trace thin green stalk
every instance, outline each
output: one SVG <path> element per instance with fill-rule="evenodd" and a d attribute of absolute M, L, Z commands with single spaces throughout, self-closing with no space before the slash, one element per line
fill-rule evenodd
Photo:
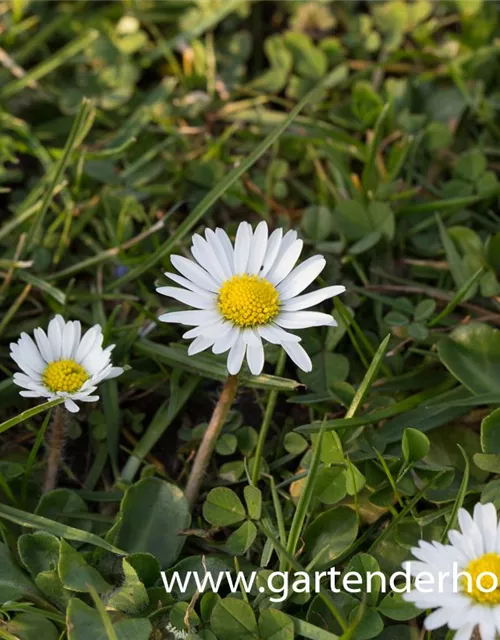
<path fill-rule="evenodd" d="M 95 116 L 95 110 L 92 104 L 88 99 L 84 98 L 75 119 L 61 156 L 54 169 L 53 175 L 42 202 L 40 210 L 38 211 L 28 234 L 27 243 L 28 249 L 39 243 L 43 226 L 43 221 L 54 196 L 56 188 L 70 160 L 72 151 L 80 144 L 88 131 L 92 123 Z"/>
<path fill-rule="evenodd" d="M 79 38 L 70 41 L 70 43 L 62 48 L 49 58 L 45 60 L 25 74 L 22 78 L 17 79 L 7 84 L 0 91 L 0 100 L 4 100 L 13 96 L 20 92 L 29 85 L 47 75 L 56 69 L 68 60 L 87 47 L 99 37 L 99 31 L 92 29 Z"/>
<path fill-rule="evenodd" d="M 259 483 L 264 449 L 266 442 L 267 436 L 276 405 L 278 394 L 278 390 L 271 390 L 269 393 L 263 420 L 260 430 L 254 457 L 254 461 L 252 473 L 252 484 L 255 486 Z M 282 376 L 284 369 L 286 358 L 286 352 L 281 348 L 275 370 L 275 376 Z"/>
<path fill-rule="evenodd" d="M 287 545 L 287 551 L 292 557 L 295 554 L 300 537 L 306 517 L 308 508 L 312 498 L 313 491 L 320 462 L 320 457 L 324 430 L 322 428 L 314 450 L 309 471 L 305 485 L 302 490 L 300 496 L 293 518 L 289 534 Z"/>
<path fill-rule="evenodd" d="M 0 434 L 22 422 L 26 421 L 38 414 L 51 408 L 61 404 L 64 402 L 64 398 L 57 398 L 57 399 L 49 401 L 28 410 L 27 410 L 0 424 Z"/>

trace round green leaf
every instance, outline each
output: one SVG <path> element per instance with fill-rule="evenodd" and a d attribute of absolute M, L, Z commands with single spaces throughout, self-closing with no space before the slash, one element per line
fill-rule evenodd
<path fill-rule="evenodd" d="M 420 612 L 413 604 L 405 601 L 402 593 L 390 592 L 383 599 L 378 608 L 379 612 L 392 620 L 401 621 L 405 621 L 417 617 Z"/>
<path fill-rule="evenodd" d="M 457 379 L 475 394 L 494 393 L 500 393 L 500 330 L 494 329 L 488 325 L 480 323 L 472 323 L 460 327 L 454 330 L 449 337 L 442 340 L 438 343 L 438 353 L 442 362 Z"/>
<path fill-rule="evenodd" d="M 275 609 L 264 609 L 261 614 L 259 620 L 259 625 L 260 635 L 263 640 L 293 640 L 294 636 L 294 625 L 292 620 L 283 612 Z"/>
<path fill-rule="evenodd" d="M 485 418 L 483 420 L 481 426 L 481 446 L 484 453 L 491 454 L 500 454 L 500 407 L 491 413 Z"/>
<path fill-rule="evenodd" d="M 257 622 L 253 611 L 249 604 L 242 600 L 231 597 L 227 597 L 216 604 L 212 612 L 211 619 L 211 627 L 218 640 L 248 640 L 259 636 L 258 631 Z"/>
<path fill-rule="evenodd" d="M 205 519 L 211 524 L 215 526 L 226 526 L 238 523 L 246 517 L 246 513 L 244 507 L 236 493 L 230 489 L 225 487 L 218 487 L 210 491 L 203 506 L 203 514 Z"/>
<path fill-rule="evenodd" d="M 251 546 L 255 540 L 258 531 L 252 521 L 246 521 L 235 531 L 231 534 L 226 543 L 226 550 L 232 555 L 243 555 Z"/>
<path fill-rule="evenodd" d="M 316 558 L 316 567 L 328 565 L 351 545 L 356 538 L 358 530 L 358 524 L 355 512 L 347 507 L 339 507 L 328 510 L 317 517 L 308 527 L 304 536 L 306 552 L 311 559 Z"/>
<path fill-rule="evenodd" d="M 402 445 L 403 454 L 407 463 L 412 463 L 422 459 L 428 454 L 430 447 L 430 442 L 426 435 L 420 431 L 412 428 L 406 428 L 403 434 Z"/>
<path fill-rule="evenodd" d="M 169 567 L 177 558 L 185 542 L 185 537 L 180 532 L 189 527 L 191 520 L 187 501 L 182 491 L 174 485 L 158 478 L 151 477 L 142 480 L 128 489 L 122 501 L 120 510 L 121 520 L 116 545 L 130 553 L 139 552 L 150 553 L 158 559 L 162 568 Z"/>

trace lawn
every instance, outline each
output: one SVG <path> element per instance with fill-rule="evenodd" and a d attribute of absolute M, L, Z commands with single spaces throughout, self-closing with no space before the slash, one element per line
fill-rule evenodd
<path fill-rule="evenodd" d="M 460 606 L 433 599 L 411 600 L 385 585 L 420 544 L 433 569 L 462 544 L 461 568 L 500 577 L 500 534 L 495 542 L 500 493 L 500 2 L 476 0 L 303 1 L 191 0 L 0 0 L 0 605 L 1 640 L 293 640 L 467 640 L 500 638 L 500 587 L 486 595 L 461 585 Z M 222 574 L 256 579 L 247 587 L 208 589 L 174 580 Z M 331 588 L 330 569 L 361 576 L 358 590 Z M 479 614 L 452 626 L 472 601 Z M 439 606 L 443 618 L 426 618 L 427 610 Z M 310 588 L 291 589 L 299 576 Z"/>

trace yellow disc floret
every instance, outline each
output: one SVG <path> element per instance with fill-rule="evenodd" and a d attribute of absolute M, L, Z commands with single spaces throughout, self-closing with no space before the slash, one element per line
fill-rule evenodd
<path fill-rule="evenodd" d="M 471 561 L 463 571 L 469 576 L 461 576 L 463 591 L 468 594 L 473 600 L 479 603 L 489 605 L 496 605 L 500 604 L 500 555 L 491 551 Z"/>
<path fill-rule="evenodd" d="M 86 370 L 79 364 L 72 360 L 60 360 L 48 364 L 43 374 L 43 382 L 50 391 L 55 392 L 61 392 L 74 393 L 80 389 L 86 380 L 90 377 Z"/>
<path fill-rule="evenodd" d="M 279 312 L 279 294 L 273 285 L 265 279 L 254 275 L 243 274 L 234 276 L 223 284 L 219 290 L 218 307 L 224 318 L 241 327 L 251 327 L 269 323 Z"/>

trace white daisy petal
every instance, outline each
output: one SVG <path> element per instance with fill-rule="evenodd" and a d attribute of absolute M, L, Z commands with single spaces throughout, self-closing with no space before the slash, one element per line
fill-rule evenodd
<path fill-rule="evenodd" d="M 55 357 L 52 352 L 51 344 L 45 332 L 40 328 L 35 328 L 34 331 L 35 340 L 37 344 L 39 350 L 46 363 L 51 362 Z"/>
<path fill-rule="evenodd" d="M 27 390 L 23 390 L 19 392 L 20 396 L 33 398 L 40 397 L 46 397 L 44 394 L 36 391 Z"/>
<path fill-rule="evenodd" d="M 240 330 L 237 326 L 232 326 L 228 333 L 217 339 L 212 348 L 213 354 L 219 354 L 224 353 L 231 349 L 236 342 L 240 335 Z"/>
<path fill-rule="evenodd" d="M 214 342 L 214 338 L 207 338 L 203 336 L 199 336 L 193 340 L 193 341 L 189 346 L 188 351 L 188 355 L 194 355 L 203 351 L 211 347 Z"/>
<path fill-rule="evenodd" d="M 286 300 L 281 306 L 282 311 L 296 311 L 305 309 L 320 303 L 326 300 L 334 297 L 345 292 L 345 286 L 329 286 L 304 295 L 299 296 Z"/>
<path fill-rule="evenodd" d="M 230 261 L 225 249 L 218 235 L 212 230 L 207 228 L 205 232 L 206 240 L 221 267 L 223 273 L 224 279 L 232 278 L 234 266 L 234 260 Z"/>
<path fill-rule="evenodd" d="M 213 337 L 217 338 L 223 336 L 230 330 L 233 325 L 220 317 L 214 324 L 197 326 L 196 327 L 185 332 L 182 337 L 185 339 L 191 339 L 203 335 L 206 337 Z"/>
<path fill-rule="evenodd" d="M 282 229 L 280 227 L 274 231 L 270 235 L 267 243 L 265 256 L 262 269 L 259 275 L 264 278 L 273 266 L 280 249 L 282 241 L 283 233 Z"/>
<path fill-rule="evenodd" d="M 470 640 L 471 637 L 474 631 L 474 625 L 470 624 L 468 624 L 459 629 L 455 635 L 453 640 Z"/>
<path fill-rule="evenodd" d="M 204 294 L 199 294 L 176 287 L 160 287 L 155 290 L 162 295 L 172 298 L 197 309 L 214 309 L 216 305 L 216 299 L 208 293 Z"/>
<path fill-rule="evenodd" d="M 204 295 L 210 294 L 214 296 L 214 292 L 210 291 L 210 290 L 196 284 L 184 277 L 174 273 L 165 272 L 165 276 L 172 280 L 183 287 L 197 294 Z"/>
<path fill-rule="evenodd" d="M 61 325 L 59 319 L 62 317 L 58 315 L 49 322 L 47 334 L 51 345 L 53 355 L 55 360 L 59 360 L 61 358 L 62 340 L 62 336 Z"/>
<path fill-rule="evenodd" d="M 255 345 L 247 345 L 247 362 L 250 370 L 253 375 L 258 375 L 261 373 L 264 366 L 264 351 L 262 343 L 259 338 L 259 343 Z"/>
<path fill-rule="evenodd" d="M 64 402 L 64 405 L 67 410 L 72 413 L 76 413 L 79 412 L 79 408 L 77 404 L 70 398 L 66 398 Z"/>
<path fill-rule="evenodd" d="M 294 267 L 302 251 L 303 245 L 303 240 L 296 240 L 288 249 L 285 253 L 276 263 L 272 270 L 268 274 L 267 278 L 273 285 L 277 285 L 287 277 Z"/>
<path fill-rule="evenodd" d="M 62 344 L 61 355 L 62 359 L 70 359 L 73 352 L 75 337 L 75 333 L 74 322 L 70 321 L 66 323 L 62 333 Z"/>
<path fill-rule="evenodd" d="M 277 325 L 273 324 L 269 324 L 267 325 L 263 325 L 258 327 L 258 331 L 260 336 L 264 339 L 273 344 L 281 344 L 285 342 L 300 342 L 301 338 L 293 334 L 287 332 Z"/>
<path fill-rule="evenodd" d="M 213 277 L 204 269 L 199 265 L 192 261 L 182 256 L 176 255 L 171 255 L 171 264 L 185 277 L 201 287 L 210 291 L 218 292 L 219 286 Z"/>
<path fill-rule="evenodd" d="M 446 624 L 449 620 L 453 614 L 453 611 L 450 612 L 450 610 L 445 608 L 438 608 L 429 615 L 425 620 L 425 626 L 427 630 L 434 630 Z"/>
<path fill-rule="evenodd" d="M 21 335 L 21 339 L 19 344 L 20 348 L 20 356 L 24 362 L 29 365 L 29 367 L 38 373 L 42 373 L 46 366 L 46 364 L 38 348 L 35 343 L 29 335 L 23 332 Z"/>
<path fill-rule="evenodd" d="M 302 346 L 298 343 L 294 342 L 284 342 L 282 345 L 283 348 L 296 365 L 302 370 L 306 373 L 312 371 L 312 364 L 311 360 L 309 356 Z"/>
<path fill-rule="evenodd" d="M 261 221 L 257 227 L 254 233 L 251 243 L 248 262 L 246 269 L 247 274 L 258 274 L 261 268 L 266 253 L 268 237 L 268 229 L 266 221 Z"/>
<path fill-rule="evenodd" d="M 304 311 L 291 312 L 283 311 L 274 320 L 276 324 L 286 329 L 300 329 L 318 326 L 336 326 L 337 323 L 331 315 L 322 312 Z"/>
<path fill-rule="evenodd" d="M 236 235 L 234 251 L 235 273 L 238 274 L 242 274 L 246 272 L 247 267 L 252 236 L 252 230 L 250 225 L 246 222 L 242 222 L 239 226 Z"/>
<path fill-rule="evenodd" d="M 197 262 L 210 274 L 219 285 L 231 275 L 225 273 L 217 255 L 210 244 L 203 238 L 200 235 L 196 234 L 192 237 L 193 244 L 191 251 Z"/>
<path fill-rule="evenodd" d="M 189 326 L 194 326 L 215 323 L 220 318 L 220 314 L 218 312 L 207 310 L 197 310 L 193 311 L 186 311 L 170 312 L 159 316 L 159 320 L 163 322 L 183 324 Z"/>
<path fill-rule="evenodd" d="M 234 259 L 234 251 L 229 237 L 225 231 L 220 228 L 216 228 L 215 233 L 226 255 L 231 272 L 233 276 L 235 272 Z"/>
<path fill-rule="evenodd" d="M 240 335 L 238 337 L 234 344 L 231 348 L 228 355 L 227 364 L 228 372 L 232 375 L 238 374 L 241 368 L 247 347 L 244 341 Z"/>
<path fill-rule="evenodd" d="M 79 345 L 76 350 L 74 358 L 77 362 L 81 362 L 83 360 L 99 341 L 99 336 L 102 331 L 101 326 L 95 325 L 86 332 L 81 340 Z"/>
<path fill-rule="evenodd" d="M 301 293 L 305 289 L 313 282 L 325 267 L 326 261 L 323 256 L 316 255 L 310 258 L 291 271 L 291 273 L 282 281 L 278 284 L 277 289 L 280 294 L 280 299 L 284 301 L 294 297 Z"/>

